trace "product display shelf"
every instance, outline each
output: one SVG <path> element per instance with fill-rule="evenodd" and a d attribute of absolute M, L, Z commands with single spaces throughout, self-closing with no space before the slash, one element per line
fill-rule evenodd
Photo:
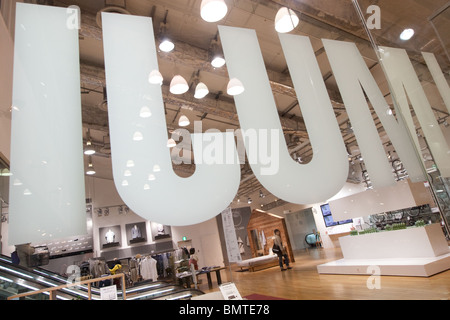
<path fill-rule="evenodd" d="M 390 275 L 403 276 L 413 276 L 428 277 L 440 272 L 450 269 L 450 248 L 439 224 L 432 224 L 421 227 L 413 227 L 401 230 L 378 232 L 354 236 L 344 236 L 339 239 L 343 255 L 342 259 L 319 265 L 317 268 L 319 273 L 324 274 Z"/>

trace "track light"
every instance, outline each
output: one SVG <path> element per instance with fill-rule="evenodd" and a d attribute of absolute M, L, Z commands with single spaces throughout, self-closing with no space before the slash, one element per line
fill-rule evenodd
<path fill-rule="evenodd" d="M 252 202 L 252 200 L 249 196 L 247 202 L 249 204 L 253 203 Z"/>

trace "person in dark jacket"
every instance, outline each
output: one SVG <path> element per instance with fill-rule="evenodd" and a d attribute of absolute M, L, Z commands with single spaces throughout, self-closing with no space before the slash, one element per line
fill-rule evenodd
<path fill-rule="evenodd" d="M 274 242 L 274 247 L 273 251 L 278 255 L 279 263 L 281 270 L 281 271 L 285 271 L 288 269 L 292 269 L 289 265 L 289 259 L 287 253 L 286 247 L 283 244 L 281 238 L 281 232 L 277 229 L 275 229 L 274 232 L 274 238 L 273 236 Z M 283 268 L 283 257 L 284 259 L 284 263 L 286 266 L 286 268 Z M 279 249 L 276 252 L 275 249 Z"/>

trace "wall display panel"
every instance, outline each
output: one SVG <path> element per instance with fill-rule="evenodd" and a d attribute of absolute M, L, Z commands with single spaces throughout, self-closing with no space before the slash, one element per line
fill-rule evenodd
<path fill-rule="evenodd" d="M 114 225 L 116 226 L 104 227 L 99 229 L 99 239 L 101 248 L 105 249 L 108 248 L 114 247 L 121 246 L 121 229 L 120 225 Z"/>
<path fill-rule="evenodd" d="M 128 243 L 131 244 L 145 242 L 147 239 L 146 227 L 145 222 L 139 222 L 141 223 L 136 223 L 126 224 L 125 228 L 127 236 Z"/>
<path fill-rule="evenodd" d="M 170 226 L 164 225 L 159 223 L 151 222 L 151 229 L 152 237 L 153 241 L 165 239 L 171 239 L 172 236 L 171 232 L 171 228 Z"/>

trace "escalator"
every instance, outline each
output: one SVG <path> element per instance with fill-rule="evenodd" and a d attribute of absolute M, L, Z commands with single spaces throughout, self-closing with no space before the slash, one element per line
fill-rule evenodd
<path fill-rule="evenodd" d="M 38 267 L 32 268 L 26 268 L 16 265 L 11 262 L 11 258 L 1 255 L 0 258 L 0 301 L 14 295 L 67 284 L 67 279 L 59 274 Z M 161 281 L 141 281 L 130 287 L 126 287 L 126 300 L 186 300 L 204 293 L 200 290 L 189 288 L 186 289 L 181 286 L 172 283 Z M 56 298 L 60 300 L 83 300 L 88 299 L 88 285 L 80 285 L 58 290 Z M 47 292 L 26 297 L 25 299 L 36 300 L 45 300 L 49 299 L 49 293 Z M 91 285 L 91 294 L 92 300 L 100 300 L 100 288 Z M 118 288 L 117 293 L 118 299 L 122 300 L 122 291 Z"/>

